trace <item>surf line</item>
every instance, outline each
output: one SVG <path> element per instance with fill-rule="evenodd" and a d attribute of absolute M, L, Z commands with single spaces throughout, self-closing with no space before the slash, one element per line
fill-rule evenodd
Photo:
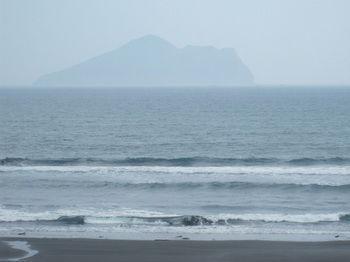
<path fill-rule="evenodd" d="M 27 253 L 23 256 L 22 257 L 14 258 L 0 259 L 0 261 L 19 261 L 33 256 L 39 253 L 37 250 L 31 249 L 31 248 L 27 241 L 3 241 L 8 244 L 11 248 L 21 250 Z"/>

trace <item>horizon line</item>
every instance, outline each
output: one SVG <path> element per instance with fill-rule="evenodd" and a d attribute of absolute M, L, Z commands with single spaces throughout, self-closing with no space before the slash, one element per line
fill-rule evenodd
<path fill-rule="evenodd" d="M 0 85 L 0 89 L 13 88 L 24 88 L 43 89 L 47 88 L 54 89 L 61 89 L 59 88 L 65 89 L 69 88 L 74 89 L 81 89 L 83 88 L 90 89 L 103 88 L 108 89 L 135 88 L 286 88 L 290 87 L 299 88 L 321 87 L 319 88 L 336 87 L 345 87 L 350 88 L 350 84 L 344 84 L 330 83 L 328 84 L 264 84 L 242 85 L 149 85 L 131 86 L 124 85 L 126 86 L 120 85 L 112 86 L 108 85 L 94 86 L 54 86 L 56 85 L 41 86 L 30 84 Z"/>

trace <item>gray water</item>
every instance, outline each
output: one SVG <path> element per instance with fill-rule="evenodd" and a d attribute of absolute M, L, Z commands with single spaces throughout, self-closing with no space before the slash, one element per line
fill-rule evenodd
<path fill-rule="evenodd" d="M 312 235 L 315 239 L 350 239 L 350 89 L 336 87 L 322 88 L 262 88 L 163 88 L 103 89 L 24 89 L 14 88 L 0 89 L 0 235 L 15 235 L 20 232 L 34 235 L 65 236 L 108 236 L 114 238 L 127 237 L 132 238 L 185 235 L 200 239 L 270 238 L 279 237 L 304 239 Z"/>

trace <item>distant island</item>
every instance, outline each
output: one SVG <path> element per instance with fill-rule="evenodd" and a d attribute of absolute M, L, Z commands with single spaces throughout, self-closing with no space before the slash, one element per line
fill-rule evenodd
<path fill-rule="evenodd" d="M 74 87 L 79 86 L 149 86 L 208 86 L 212 85 L 221 86 L 254 85 L 254 80 L 253 75 L 247 67 L 238 56 L 233 48 L 227 48 L 219 49 L 209 46 L 187 46 L 183 48 L 178 48 L 165 40 L 153 35 L 148 35 L 129 42 L 123 46 L 117 49 L 95 57 L 66 69 L 56 72 L 44 75 L 35 81 L 33 85 L 44 86 L 70 86 Z"/>

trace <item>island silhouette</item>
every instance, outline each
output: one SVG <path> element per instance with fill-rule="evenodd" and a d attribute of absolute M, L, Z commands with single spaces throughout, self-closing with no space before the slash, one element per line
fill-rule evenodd
<path fill-rule="evenodd" d="M 145 35 L 147 36 L 132 40 L 119 48 L 57 72 L 50 73 L 42 76 L 34 82 L 34 85 L 43 86 L 114 86 L 211 86 L 223 86 L 254 85 L 254 76 L 249 69 L 242 61 L 233 48 L 226 48 L 220 49 L 210 46 L 187 46 L 182 48 L 178 48 L 169 42 L 155 35 Z"/>

